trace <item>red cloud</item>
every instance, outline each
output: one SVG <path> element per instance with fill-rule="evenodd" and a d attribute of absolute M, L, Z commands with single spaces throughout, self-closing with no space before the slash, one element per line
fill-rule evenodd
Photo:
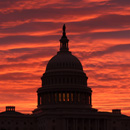
<path fill-rule="evenodd" d="M 99 108 L 99 110 L 107 111 L 111 111 L 111 109 L 116 108 L 123 109 L 123 113 L 130 115 L 129 106 L 129 93 L 130 61 L 130 23 L 130 12 L 129 7 L 130 3 L 129 0 L 83 0 L 75 0 L 75 3 L 70 0 L 59 1 L 49 0 L 51 1 L 35 0 L 32 1 L 28 0 L 5 0 L 0 2 L 0 73 L 0 79 L 1 97 L 0 101 L 1 105 L 1 109 L 3 112 L 5 105 L 16 105 L 16 108 L 22 112 L 29 112 L 36 107 L 36 91 L 41 85 L 40 77 L 44 72 L 48 61 L 59 49 L 59 40 L 61 36 L 63 23 L 66 23 L 67 27 L 67 35 L 70 41 L 69 44 L 70 49 L 81 61 L 84 67 L 84 70 L 89 77 L 88 84 L 93 90 L 93 107 Z"/>

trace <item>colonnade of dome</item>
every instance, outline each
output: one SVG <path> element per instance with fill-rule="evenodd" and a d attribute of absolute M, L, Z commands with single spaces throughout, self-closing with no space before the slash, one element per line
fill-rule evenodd
<path fill-rule="evenodd" d="M 48 104 L 59 104 L 63 103 L 70 104 L 82 104 L 91 105 L 91 95 L 89 93 L 81 92 L 65 92 L 63 91 L 59 92 L 55 92 L 51 91 L 53 92 L 44 92 L 46 93 L 39 94 L 38 105 L 40 106 Z"/>
<path fill-rule="evenodd" d="M 42 87 L 50 86 L 53 87 L 51 86 L 64 85 L 71 85 L 72 87 L 75 86 L 80 86 L 78 85 L 86 87 L 87 83 L 87 78 L 85 74 L 85 73 L 77 71 L 73 71 L 69 70 L 65 71 L 61 70 L 60 71 L 58 70 L 56 71 L 52 71 L 47 73 L 47 72 L 42 75 L 44 76 L 40 79 L 42 79 Z"/>

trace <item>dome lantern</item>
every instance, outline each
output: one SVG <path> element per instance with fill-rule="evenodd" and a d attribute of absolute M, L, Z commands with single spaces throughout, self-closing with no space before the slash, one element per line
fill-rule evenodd
<path fill-rule="evenodd" d="M 68 39 L 66 35 L 66 27 L 64 23 L 63 28 L 63 34 L 60 40 L 60 51 L 68 51 L 69 50 L 68 45 L 69 40 Z"/>

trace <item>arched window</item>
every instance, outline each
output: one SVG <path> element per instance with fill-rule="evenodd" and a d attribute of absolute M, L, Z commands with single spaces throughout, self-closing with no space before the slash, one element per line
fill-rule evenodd
<path fill-rule="evenodd" d="M 57 93 L 55 93 L 55 102 L 57 102 Z"/>
<path fill-rule="evenodd" d="M 65 103 L 65 93 L 63 93 L 63 100 Z"/>
<path fill-rule="evenodd" d="M 70 101 L 70 97 L 68 92 L 67 94 L 67 101 L 68 103 Z"/>

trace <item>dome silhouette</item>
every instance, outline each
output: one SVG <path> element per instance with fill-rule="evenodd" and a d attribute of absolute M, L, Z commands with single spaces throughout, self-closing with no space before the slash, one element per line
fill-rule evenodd
<path fill-rule="evenodd" d="M 83 68 L 81 62 L 77 59 L 79 58 L 77 58 L 70 53 L 72 52 L 66 51 L 60 51 L 57 53 L 58 54 L 51 58 L 51 59 L 48 63 L 46 69 L 46 71 L 49 71 L 63 69 L 61 70 L 68 69 L 75 70 L 79 70 L 83 71 Z"/>
<path fill-rule="evenodd" d="M 87 86 L 87 80 L 88 78 L 84 72 L 83 69 L 82 65 L 78 58 L 73 55 L 72 54 L 69 50 L 68 43 L 69 41 L 66 35 L 65 28 L 66 30 L 65 24 L 63 27 L 63 34 L 60 40 L 60 49 L 55 56 L 52 57 L 49 61 L 47 65 L 45 73 L 44 72 L 41 78 L 42 82 L 42 87 L 39 88 L 37 92 L 38 92 L 38 109 L 35 111 L 40 111 L 47 108 L 49 109 L 56 108 L 63 109 L 66 107 L 67 109 L 71 107 L 71 108 L 78 109 L 79 107 L 82 108 L 87 108 L 95 111 L 95 109 L 92 109 L 91 98 L 92 89 Z M 80 106 L 76 105 L 79 104 L 80 104 Z"/>

